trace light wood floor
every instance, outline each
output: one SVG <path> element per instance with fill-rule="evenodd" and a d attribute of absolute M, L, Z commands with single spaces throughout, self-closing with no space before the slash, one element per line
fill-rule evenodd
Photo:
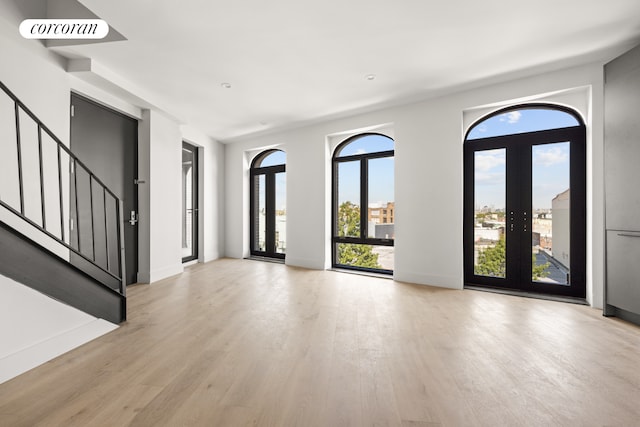
<path fill-rule="evenodd" d="M 472 291 L 445 290 L 338 272 L 301 270 L 278 264 L 243 260 L 221 260 L 189 268 L 184 274 L 150 285 L 138 285 L 129 289 L 129 321 L 119 329 L 0 386 L 0 426 L 425 426 L 640 426 L 640 328 L 615 319 L 604 318 L 599 310 L 577 305 Z"/>

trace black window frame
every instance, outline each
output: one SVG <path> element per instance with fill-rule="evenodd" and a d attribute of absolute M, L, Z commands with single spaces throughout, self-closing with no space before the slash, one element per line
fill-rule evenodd
<path fill-rule="evenodd" d="M 586 298 L 587 276 L 587 175 L 587 130 L 583 118 L 572 108 L 550 103 L 528 103 L 509 106 L 479 118 L 469 128 L 465 135 L 464 144 L 464 172 L 463 241 L 464 286 L 525 292 L 534 295 L 548 295 L 570 297 L 581 299 Z M 507 277 L 503 279 L 509 286 L 498 284 L 501 280 L 490 277 L 475 275 L 473 268 L 474 238 L 473 234 L 474 218 L 474 152 L 483 150 L 509 147 L 507 156 L 511 157 L 531 156 L 531 147 L 553 143 L 559 141 L 571 141 L 570 175 L 571 191 L 570 208 L 572 213 L 570 223 L 571 281 L 569 286 L 546 284 L 542 282 L 535 282 L 535 288 L 530 285 L 534 282 L 524 279 L 524 273 L 515 279 Z M 549 109 L 569 114 L 575 118 L 578 124 L 573 126 L 471 139 L 467 139 L 474 128 L 489 119 L 502 114 L 522 109 Z M 530 165 L 527 170 L 507 170 L 506 180 L 513 182 L 519 174 L 531 174 Z M 524 253 L 529 250 L 530 242 L 521 241 L 525 247 L 506 250 Z M 507 197 L 515 200 L 514 191 L 507 189 Z M 530 271 L 528 258 L 524 263 L 523 271 Z M 524 223 L 531 230 L 532 217 Z M 530 191 L 520 199 L 530 199 Z M 519 207 L 519 211 L 528 211 L 530 207 Z M 521 193 L 520 188 L 515 186 L 516 192 Z"/>
<path fill-rule="evenodd" d="M 277 165 L 267 166 L 259 166 L 267 157 L 276 152 L 282 152 L 286 154 L 283 150 L 277 149 L 269 149 L 258 154 L 251 163 L 250 174 L 250 255 L 258 257 L 280 259 L 284 260 L 287 257 L 285 253 L 276 252 L 275 231 L 275 197 L 276 183 L 275 178 L 277 173 L 286 173 L 286 163 Z M 256 178 L 261 175 L 265 175 L 265 246 L 267 250 L 261 251 L 256 249 L 257 245 L 256 243 L 258 228 L 256 213 L 258 193 L 259 189 L 256 183 Z"/>
<path fill-rule="evenodd" d="M 395 157 L 395 140 L 389 136 L 381 133 L 368 132 L 351 136 L 339 144 L 335 149 L 332 158 L 332 225 L 331 229 L 332 257 L 332 268 L 351 270 L 392 275 L 394 270 L 362 267 L 338 263 L 338 244 L 342 243 L 378 246 L 395 246 L 394 239 L 368 237 L 368 160 L 391 157 Z M 338 229 L 338 216 L 339 202 L 338 185 L 339 179 L 338 175 L 339 163 L 359 161 L 360 167 L 360 237 L 339 236 Z M 390 150 L 344 156 L 340 156 L 340 152 L 348 145 L 357 140 L 369 136 L 380 136 L 390 139 L 394 144 L 394 150 Z"/>
<path fill-rule="evenodd" d="M 194 203 L 192 205 L 192 219 L 191 230 L 189 230 L 192 236 L 192 251 L 191 255 L 182 258 L 182 263 L 200 259 L 199 258 L 199 175 L 199 152 L 198 147 L 183 140 L 182 145 L 182 150 L 187 150 L 193 154 L 191 183 Z M 181 197 L 186 198 L 185 193 Z M 185 190 L 183 186 L 183 192 Z"/>

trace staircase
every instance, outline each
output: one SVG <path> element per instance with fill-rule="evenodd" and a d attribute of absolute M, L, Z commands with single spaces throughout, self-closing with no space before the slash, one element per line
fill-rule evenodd
<path fill-rule="evenodd" d="M 1 81 L 0 83 L 0 274 L 98 318 L 114 323 L 126 321 L 126 295 L 122 201 L 93 174 Z"/>

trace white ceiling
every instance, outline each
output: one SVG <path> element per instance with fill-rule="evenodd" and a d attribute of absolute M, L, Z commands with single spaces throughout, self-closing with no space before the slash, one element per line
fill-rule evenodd
<path fill-rule="evenodd" d="M 495 0 L 237 0 L 79 0 L 88 8 L 125 36 L 128 40 L 55 49 L 67 56 L 90 58 L 147 93 L 154 93 L 158 106 L 216 139 L 226 142 L 254 133 L 295 126 L 323 119 L 426 98 L 449 91 L 482 84 L 497 78 L 505 78 L 594 61 L 606 61 L 640 41 L 640 0 L 541 0 L 522 2 Z M 232 85 L 229 90 L 220 85 L 227 82 Z M 369 73 L 377 77 L 367 81 Z"/>

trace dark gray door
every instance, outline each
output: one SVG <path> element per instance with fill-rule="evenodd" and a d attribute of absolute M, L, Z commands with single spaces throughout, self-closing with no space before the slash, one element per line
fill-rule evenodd
<path fill-rule="evenodd" d="M 138 124 L 136 120 L 97 104 L 73 93 L 71 99 L 72 108 L 71 127 L 71 150 L 116 196 L 123 200 L 124 232 L 125 242 L 126 284 L 137 282 L 138 262 L 138 240 L 137 223 L 138 201 L 137 186 L 134 181 L 137 177 Z M 76 223 L 80 232 L 76 234 L 76 242 L 82 254 L 86 254 L 95 247 L 99 247 L 94 240 L 98 238 L 83 229 L 91 226 L 91 221 L 84 218 L 91 209 L 78 202 Z M 78 195 L 92 190 L 78 185 L 77 189 Z M 77 174 L 86 173 L 78 169 Z M 80 200 L 88 200 L 80 196 Z M 134 221 L 130 221 L 133 215 Z"/>

